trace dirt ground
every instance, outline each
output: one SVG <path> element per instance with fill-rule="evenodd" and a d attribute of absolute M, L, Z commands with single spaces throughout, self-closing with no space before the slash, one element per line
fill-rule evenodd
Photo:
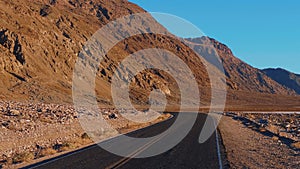
<path fill-rule="evenodd" d="M 291 148 L 287 145 L 279 141 L 278 138 L 265 135 L 261 132 L 252 129 L 248 126 L 246 126 L 240 121 L 228 116 L 223 116 L 223 117 L 219 125 L 219 129 L 221 134 L 226 151 L 227 158 L 229 162 L 231 168 L 283 168 L 287 168 L 292 169 L 299 168 L 300 162 L 300 151 Z"/>
<path fill-rule="evenodd" d="M 31 104 L 15 102 L 0 102 L 0 168 L 13 168 L 18 164 L 25 163 L 29 163 L 35 160 L 77 149 L 93 143 L 94 138 L 90 138 L 90 133 L 82 128 L 82 123 L 79 119 L 79 115 L 75 110 L 72 105 L 44 104 Z M 125 133 L 148 126 L 154 123 L 170 118 L 171 114 L 161 114 L 157 119 L 141 123 L 130 121 L 122 116 L 120 112 L 114 109 L 105 108 L 107 109 L 99 109 L 98 115 L 102 114 L 104 118 L 116 131 L 112 133 L 105 130 L 99 135 L 100 139 L 105 139 L 116 135 L 120 133 Z M 127 113 L 132 116 L 136 117 L 136 119 L 146 113 L 140 111 L 137 113 L 126 111 L 122 113 Z"/>

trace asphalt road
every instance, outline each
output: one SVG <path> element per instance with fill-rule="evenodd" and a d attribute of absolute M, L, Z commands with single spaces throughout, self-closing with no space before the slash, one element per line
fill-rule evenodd
<path fill-rule="evenodd" d="M 199 114 L 195 124 L 187 136 L 176 146 L 170 150 L 162 154 L 153 157 L 145 158 L 124 158 L 110 153 L 96 145 L 91 146 L 53 159 L 48 160 L 26 167 L 27 168 L 50 169 L 107 169 L 111 168 L 130 169 L 198 169 L 202 168 L 217 169 L 223 168 L 224 155 L 222 153 L 222 147 L 219 146 L 219 138 L 215 132 L 209 140 L 202 144 L 198 143 L 199 136 L 207 115 L 205 114 Z M 169 120 L 143 129 L 127 134 L 132 137 L 142 137 L 144 138 L 157 135 L 170 127 L 174 122 L 178 114 L 174 114 L 174 118 Z M 152 146 L 146 146 L 140 151 L 143 151 Z M 189 123 L 189 121 L 184 121 L 183 125 Z M 107 141 L 114 141 L 112 139 Z"/>

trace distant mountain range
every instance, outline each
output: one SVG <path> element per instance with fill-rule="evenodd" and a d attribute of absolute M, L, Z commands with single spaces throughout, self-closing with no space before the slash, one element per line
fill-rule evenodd
<path fill-rule="evenodd" d="M 288 88 L 292 89 L 299 94 L 300 94 L 300 75 L 298 74 L 293 73 L 281 68 L 273 69 L 274 68 L 270 68 L 268 69 L 264 69 L 262 70 L 266 75 L 270 77 L 277 82 L 282 85 Z"/>
<path fill-rule="evenodd" d="M 0 5 L 0 89 L 0 99 L 28 101 L 57 102 L 72 102 L 72 76 L 76 59 L 86 41 L 102 26 L 117 18 L 134 13 L 147 12 L 138 6 L 125 0 L 97 0 L 93 1 L 79 0 L 68 0 L 54 1 L 38 0 L 34 1 L 28 0 L 1 0 Z M 289 96 L 293 97 L 300 93 L 299 76 L 283 70 L 273 69 L 259 70 L 238 59 L 227 46 L 214 39 L 209 38 L 221 58 L 225 71 L 227 88 L 229 92 L 228 97 L 229 102 L 233 103 L 238 100 L 252 104 L 267 102 L 274 103 L 269 97 L 273 95 Z M 192 70 L 198 83 L 201 84 L 201 98 L 208 103 L 210 94 L 210 81 L 202 63 L 189 47 L 179 40 L 154 34 L 146 34 L 129 38 L 120 43 L 109 52 L 100 68 L 96 81 L 96 92 L 99 96 L 98 101 L 104 104 L 112 104 L 110 88 L 111 78 L 119 62 L 128 55 L 140 50 L 153 47 L 166 49 L 174 53 L 180 58 L 185 61 Z M 174 79 L 162 71 L 155 70 L 139 73 L 134 79 L 131 86 L 132 92 L 131 99 L 136 103 L 147 103 L 147 96 L 152 89 L 160 89 L 167 94 L 171 100 L 178 103 L 179 91 Z M 202 52 L 206 50 L 200 45 L 206 41 L 207 37 L 184 40 L 193 44 L 193 49 Z M 166 31 L 161 25 L 152 18 L 144 22 Z M 213 58 L 205 57 L 209 64 L 213 65 Z M 214 68 L 215 73 L 220 73 L 218 69 Z M 140 30 L 148 29 L 145 27 Z"/>

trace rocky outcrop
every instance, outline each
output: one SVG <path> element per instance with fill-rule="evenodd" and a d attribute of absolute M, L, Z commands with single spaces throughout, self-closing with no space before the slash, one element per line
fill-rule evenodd
<path fill-rule="evenodd" d="M 24 65 L 25 63 L 25 58 L 22 52 L 22 46 L 19 40 L 19 36 L 13 32 L 12 32 L 7 29 L 0 29 L 0 45 L 1 45 L 5 48 L 12 54 L 14 55 L 16 60 L 21 64 Z"/>

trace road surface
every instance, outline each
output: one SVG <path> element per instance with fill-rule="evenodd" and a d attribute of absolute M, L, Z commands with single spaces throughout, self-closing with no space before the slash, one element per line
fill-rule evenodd
<path fill-rule="evenodd" d="M 177 146 L 166 152 L 157 156 L 146 158 L 124 158 L 110 153 L 96 145 L 95 145 L 64 155 L 29 166 L 24 168 L 49 169 L 107 169 L 111 168 L 130 169 L 198 169 L 202 168 L 217 169 L 223 168 L 224 155 L 222 153 L 222 146 L 220 149 L 219 138 L 215 132 L 209 140 L 202 144 L 198 143 L 199 136 L 207 115 L 205 114 L 199 114 L 195 124 L 189 133 Z M 168 129 L 174 122 L 178 114 L 174 114 L 174 118 L 164 122 L 127 134 L 132 137 L 144 137 L 154 136 Z M 147 147 L 143 148 L 147 150 Z"/>

